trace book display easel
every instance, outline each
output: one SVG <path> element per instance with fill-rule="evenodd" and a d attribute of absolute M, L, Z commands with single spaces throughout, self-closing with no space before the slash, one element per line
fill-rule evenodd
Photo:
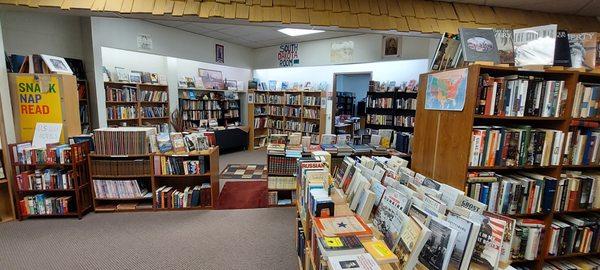
<path fill-rule="evenodd" d="M 202 127 L 206 128 L 211 127 L 211 119 L 219 126 L 240 126 L 244 124 L 242 120 L 242 113 L 241 98 L 244 98 L 245 91 L 233 90 L 203 89 L 187 87 L 185 88 L 179 88 L 179 107 L 182 113 L 185 128 L 189 129 Z"/>
<path fill-rule="evenodd" d="M 218 147 L 214 147 L 208 150 L 191 152 L 184 154 L 160 154 L 111 156 L 91 154 L 90 159 L 91 173 L 90 177 L 94 183 L 94 207 L 96 212 L 109 212 L 166 210 L 209 209 L 213 208 L 218 197 L 218 155 Z M 185 171 L 189 168 L 182 165 L 195 166 L 199 169 L 192 171 Z M 116 192 L 105 192 L 105 190 L 112 190 L 114 185 Z M 199 161 L 196 165 L 191 165 L 191 161 Z M 176 171 L 178 166 L 180 166 L 181 171 Z M 133 188 L 133 193 L 127 192 Z"/>
<path fill-rule="evenodd" d="M 117 82 L 104 82 L 106 95 L 106 110 L 108 126 L 154 126 L 161 132 L 169 132 L 170 111 L 169 107 L 168 86 L 164 85 L 143 83 Z"/>
<path fill-rule="evenodd" d="M 30 143 L 22 143 L 8 145 L 11 152 L 11 164 L 15 172 L 13 187 L 18 205 L 18 214 L 19 220 L 35 217 L 76 217 L 80 219 L 88 212 L 92 210 L 91 188 L 89 178 L 87 159 L 89 152 L 89 144 L 84 142 L 67 145 L 48 145 L 46 149 L 32 148 Z"/>
<path fill-rule="evenodd" d="M 563 229 L 570 226 L 586 231 L 598 221 L 599 190 L 595 171 L 600 168 L 596 155 L 595 134 L 599 121 L 596 115 L 597 108 L 595 84 L 600 83 L 600 74 L 550 69 L 535 71 L 510 67 L 471 65 L 468 69 L 464 107 L 461 111 L 425 110 L 428 77 L 439 73 L 422 74 L 416 116 L 419 123 L 416 127 L 412 161 L 412 170 L 462 190 L 475 199 L 489 205 L 486 210 L 535 223 L 543 231 L 537 248 L 539 252 L 528 258 L 513 259 L 513 265 L 522 265 L 540 269 L 548 262 L 580 257 L 590 258 L 599 254 L 598 241 L 591 242 L 586 233 L 578 234 L 571 238 L 563 238 Z M 514 198 L 515 202 L 504 201 L 503 196 Z M 567 247 L 565 251 L 558 243 L 564 243 Z M 567 239 L 579 239 L 576 244 Z"/>
<path fill-rule="evenodd" d="M 281 91 L 255 90 L 250 92 L 254 94 L 254 103 L 249 105 L 248 114 L 251 125 L 250 139 L 250 143 L 256 149 L 264 147 L 267 137 L 272 134 L 288 134 L 292 132 L 300 132 L 305 136 L 311 136 L 314 143 L 318 143 L 321 135 L 325 126 L 325 111 L 321 106 L 322 91 Z"/>

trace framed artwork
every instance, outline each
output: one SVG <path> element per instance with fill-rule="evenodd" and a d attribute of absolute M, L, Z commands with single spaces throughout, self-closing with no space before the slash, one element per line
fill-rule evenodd
<path fill-rule="evenodd" d="M 215 54 L 216 58 L 215 62 L 218 63 L 224 63 L 224 46 L 220 44 L 215 44 Z"/>
<path fill-rule="evenodd" d="M 223 78 L 222 73 L 221 71 L 211 70 L 199 68 L 199 76 L 201 79 L 204 89 L 219 89 L 223 90 L 225 86 Z"/>
<path fill-rule="evenodd" d="M 400 38 L 397 36 L 383 36 L 382 46 L 383 58 L 399 57 L 401 54 L 401 49 Z"/>
<path fill-rule="evenodd" d="M 129 74 L 125 68 L 119 67 L 115 67 L 115 71 L 117 76 L 117 80 L 120 82 L 125 82 L 129 81 Z"/>
<path fill-rule="evenodd" d="M 65 59 L 61 57 L 59 57 L 47 55 L 41 54 L 43 55 L 40 55 L 44 62 L 48 67 L 50 71 L 54 73 L 65 74 L 73 74 L 72 70 L 71 69 Z"/>
<path fill-rule="evenodd" d="M 237 85 L 237 81 L 233 80 L 227 80 L 225 81 L 226 89 L 229 90 L 238 90 Z"/>
<path fill-rule="evenodd" d="M 138 71 L 131 71 L 129 75 L 129 81 L 132 83 L 141 83 L 142 81 L 142 72 Z"/>

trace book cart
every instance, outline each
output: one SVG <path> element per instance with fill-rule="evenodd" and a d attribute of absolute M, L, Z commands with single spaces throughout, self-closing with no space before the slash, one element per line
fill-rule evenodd
<path fill-rule="evenodd" d="M 17 155 L 15 151 L 17 148 L 17 144 L 10 144 L 9 148 L 11 152 L 10 159 L 15 172 L 13 186 L 17 208 L 17 215 L 19 220 L 22 220 L 35 217 L 76 217 L 80 219 L 92 209 L 91 188 L 88 169 L 87 158 L 89 155 L 89 144 L 85 142 L 70 144 L 71 152 L 71 162 L 67 163 L 61 163 L 57 162 L 51 163 L 40 162 L 30 163 L 24 163 L 20 162 L 16 159 Z M 44 169 L 73 170 L 71 176 L 74 184 L 72 188 L 39 189 L 24 187 L 20 188 L 18 183 L 17 176 L 23 172 L 33 170 L 42 170 Z M 24 207 L 28 207 L 23 201 L 26 196 L 33 196 L 37 194 L 43 194 L 54 197 L 61 197 L 70 196 L 71 199 L 68 205 L 68 211 L 61 214 L 24 214 Z"/>
<path fill-rule="evenodd" d="M 560 179 L 563 170 L 600 170 L 600 165 L 563 165 L 563 154 L 566 147 L 562 148 L 558 165 L 542 166 L 529 165 L 521 166 L 469 166 L 469 160 L 471 148 L 471 134 L 474 126 L 508 126 L 529 125 L 533 128 L 543 128 L 559 130 L 567 134 L 573 120 L 579 120 L 599 122 L 600 118 L 575 119 L 571 117 L 577 82 L 600 83 L 600 74 L 574 71 L 549 69 L 541 70 L 526 70 L 513 67 L 488 66 L 475 64 L 468 67 L 468 76 L 465 105 L 463 111 L 450 111 L 428 110 L 424 108 L 428 74 L 421 74 L 416 116 L 415 136 L 411 168 L 417 172 L 462 190 L 466 190 L 467 182 L 467 174 L 471 172 L 489 171 L 505 174 L 522 171 L 527 172 L 533 172 Z M 493 77 L 498 77 L 512 75 L 535 76 L 548 80 L 558 80 L 565 81 L 564 89 L 568 91 L 566 102 L 562 115 L 558 117 L 516 116 L 478 115 L 475 111 L 480 74 L 488 74 Z M 520 265 L 529 266 L 535 269 L 542 269 L 544 262 L 572 257 L 589 256 L 598 256 L 599 252 L 585 253 L 573 253 L 555 256 L 548 255 L 550 237 L 545 237 L 540 240 L 539 252 L 534 260 L 526 260 L 512 261 L 512 265 Z M 553 207 L 550 212 L 527 214 L 505 215 L 514 218 L 518 218 L 543 220 L 545 236 L 550 232 L 553 219 L 561 215 L 582 212 L 599 212 L 600 209 L 581 209 L 574 211 L 555 212 Z"/>
<path fill-rule="evenodd" d="M 159 126 L 169 123 L 170 118 L 170 114 L 168 92 L 168 85 L 140 83 L 118 82 L 104 82 L 106 97 L 105 101 L 106 105 L 107 120 L 108 126 Z M 109 96 L 109 89 L 114 89 L 121 90 L 125 88 L 135 89 L 135 94 L 127 98 Z M 116 110 L 125 107 L 132 108 L 136 111 L 134 115 L 121 116 L 109 117 L 109 110 L 112 109 Z M 149 93 L 160 92 L 166 93 L 166 100 L 145 100 L 142 96 L 142 90 Z M 148 117 L 144 116 L 144 109 L 150 110 L 155 108 L 164 110 L 163 115 Z"/>
<path fill-rule="evenodd" d="M 146 196 L 121 198 L 100 198 L 94 189 L 92 193 L 94 197 L 94 208 L 96 212 L 120 212 L 143 211 L 178 210 L 201 209 L 212 209 L 216 204 L 219 193 L 219 147 L 212 147 L 206 150 L 180 154 L 166 153 L 155 153 L 144 155 L 101 155 L 93 154 L 89 156 L 90 169 L 90 180 L 95 181 L 109 180 L 118 181 L 124 181 L 137 180 L 141 190 L 145 188 L 148 192 Z M 204 183 L 210 184 L 210 203 L 205 203 L 196 207 L 175 208 L 169 207 L 160 207 L 158 195 L 162 186 L 168 186 L 180 191 L 184 191 L 185 187 L 200 185 Z M 206 172 L 197 174 L 171 174 L 163 173 L 160 168 L 160 157 L 188 160 L 203 158 Z M 109 166 L 115 166 L 119 168 L 110 169 Z"/>

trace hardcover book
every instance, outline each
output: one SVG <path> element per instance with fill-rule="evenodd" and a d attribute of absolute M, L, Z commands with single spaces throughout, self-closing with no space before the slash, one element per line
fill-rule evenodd
<path fill-rule="evenodd" d="M 554 65 L 556 66 L 571 67 L 571 56 L 569 44 L 568 32 L 565 30 L 558 30 L 557 33 L 555 52 L 554 61 Z"/>
<path fill-rule="evenodd" d="M 456 63 L 455 59 L 460 46 L 460 42 L 457 35 L 446 33 L 444 33 L 438 45 L 438 47 L 431 63 L 430 70 L 444 70 L 450 68 L 454 68 Z"/>
<path fill-rule="evenodd" d="M 373 219 L 373 225 L 384 235 L 384 239 L 390 248 L 394 247 L 397 243 L 403 224 L 405 224 L 408 217 L 405 213 L 410 203 L 410 197 L 407 196 L 394 188 L 388 187 L 384 194 L 374 218 Z"/>
<path fill-rule="evenodd" d="M 409 217 L 408 221 L 405 225 L 400 236 L 400 240 L 396 247 L 393 249 L 396 255 L 398 256 L 400 269 L 406 270 L 410 270 L 414 269 L 418 261 L 418 257 L 431 234 L 431 230 L 422 223 L 418 221 L 413 217 Z"/>
<path fill-rule="evenodd" d="M 344 270 L 348 269 L 365 270 L 377 270 L 381 269 L 371 255 L 367 253 L 356 255 L 351 255 L 333 256 L 329 258 L 327 263 L 330 270 Z"/>
<path fill-rule="evenodd" d="M 538 65 L 553 65 L 554 59 L 554 53 L 556 44 L 557 28 L 556 24 L 542 26 L 514 29 L 513 44 L 514 44 L 515 62 L 515 66 Z"/>
<path fill-rule="evenodd" d="M 496 63 L 500 62 L 496 40 L 493 30 L 489 29 L 478 29 L 460 28 L 460 38 L 464 59 L 464 61 L 472 62 L 477 61 L 488 61 Z"/>
<path fill-rule="evenodd" d="M 453 229 L 450 226 L 447 221 L 434 217 L 430 217 L 428 224 L 428 227 L 432 232 L 424 247 L 419 255 L 419 263 L 429 269 L 438 270 L 447 269 L 456 240 L 457 232 Z"/>
<path fill-rule="evenodd" d="M 597 42 L 597 34 L 593 32 L 589 32 L 587 33 L 576 33 L 568 34 L 569 43 L 571 56 L 571 66 L 574 68 L 579 68 L 594 69 L 596 66 Z"/>
<path fill-rule="evenodd" d="M 499 56 L 500 63 L 505 64 L 514 64 L 514 58 L 513 35 L 513 29 L 494 29 L 495 38 Z"/>

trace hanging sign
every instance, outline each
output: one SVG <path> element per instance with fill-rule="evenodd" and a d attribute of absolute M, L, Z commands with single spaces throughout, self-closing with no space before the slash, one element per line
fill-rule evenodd
<path fill-rule="evenodd" d="M 280 67 L 291 67 L 300 64 L 298 52 L 299 44 L 297 43 L 289 43 L 287 44 L 281 44 L 279 48 L 279 50 L 277 54 L 277 58 Z"/>

